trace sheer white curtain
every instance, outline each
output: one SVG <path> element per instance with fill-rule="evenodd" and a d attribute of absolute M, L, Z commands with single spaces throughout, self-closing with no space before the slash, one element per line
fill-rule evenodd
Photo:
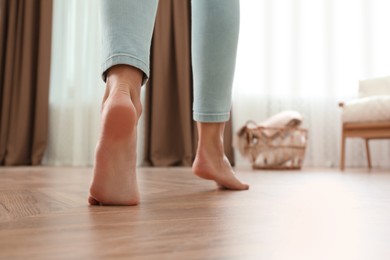
<path fill-rule="evenodd" d="M 234 126 L 236 130 L 249 119 L 260 121 L 282 110 L 295 109 L 304 115 L 304 127 L 309 129 L 309 141 L 305 165 L 310 166 L 337 166 L 339 160 L 341 123 L 338 102 L 347 100 L 357 95 L 358 87 L 358 80 L 373 77 L 390 75 L 390 17 L 388 13 L 390 1 L 384 0 L 259 0 L 253 1 L 241 0 L 241 27 L 235 79 L 233 104 Z M 348 166 L 366 166 L 366 160 L 363 140 L 348 140 L 346 161 Z M 390 167 L 390 141 L 371 141 L 373 165 Z M 248 163 L 237 154 L 238 165 Z"/>
<path fill-rule="evenodd" d="M 357 95 L 357 80 L 371 77 L 390 75 L 390 17 L 388 13 L 390 2 L 383 0 L 241 0 L 241 29 L 234 87 L 233 114 L 235 130 L 249 119 L 262 120 L 275 113 L 285 109 L 294 109 L 300 111 L 305 117 L 304 126 L 310 130 L 310 139 L 305 164 L 309 166 L 334 166 L 338 164 L 340 149 L 340 113 L 337 103 Z M 100 125 L 100 102 L 105 87 L 100 77 L 100 44 L 99 5 L 97 0 L 55 0 L 54 7 L 51 84 L 50 95 L 50 120 L 49 143 L 45 159 L 45 164 L 56 165 L 91 165 Z M 390 167 L 390 141 L 373 141 L 371 145 L 373 165 Z M 347 142 L 347 166 L 366 166 L 363 142 L 360 139 Z M 142 154 L 142 118 L 139 127 L 138 154 Z M 237 154 L 238 165 L 248 163 Z"/>
<path fill-rule="evenodd" d="M 44 163 L 50 165 L 89 166 L 93 164 L 94 151 L 100 128 L 100 107 L 105 85 L 101 78 L 100 36 L 99 1 L 95 0 L 54 0 L 52 48 L 51 83 L 50 90 L 50 114 L 49 141 Z M 139 134 L 139 148 L 142 149 L 142 134 Z M 142 118 L 139 126 L 142 128 Z M 138 154 L 143 152 L 139 149 Z"/>

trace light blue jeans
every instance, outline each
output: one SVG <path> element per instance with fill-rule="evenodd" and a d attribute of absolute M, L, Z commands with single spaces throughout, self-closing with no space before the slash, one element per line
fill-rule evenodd
<path fill-rule="evenodd" d="M 194 87 L 193 117 L 195 121 L 204 122 L 224 122 L 229 120 L 231 105 L 232 88 L 239 30 L 239 0 L 192 0 L 192 60 Z M 150 47 L 158 1 L 159 0 L 101 0 L 102 6 L 102 31 L 103 75 L 105 79 L 105 72 L 114 65 L 125 64 L 135 67 L 143 71 L 145 80 L 149 77 Z"/>

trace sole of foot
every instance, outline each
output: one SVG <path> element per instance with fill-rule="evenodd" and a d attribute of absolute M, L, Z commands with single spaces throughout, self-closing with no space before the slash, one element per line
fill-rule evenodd
<path fill-rule="evenodd" d="M 90 205 L 137 205 L 140 200 L 136 175 L 136 145 L 137 125 L 138 115 L 128 92 L 124 91 L 113 91 L 104 102 L 102 110 L 102 124 L 100 137 L 96 149 L 95 156 L 94 175 L 90 189 L 90 196 L 88 200 Z"/>

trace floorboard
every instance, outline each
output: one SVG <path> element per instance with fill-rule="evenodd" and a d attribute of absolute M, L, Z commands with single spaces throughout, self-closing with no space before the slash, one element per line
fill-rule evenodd
<path fill-rule="evenodd" d="M 328 169 L 308 169 L 301 171 L 253 171 L 249 169 L 237 170 L 239 177 L 251 185 L 249 191 L 237 192 L 218 190 L 213 183 L 196 178 L 189 168 L 139 168 L 140 189 L 142 196 L 141 205 L 134 207 L 104 207 L 86 205 L 91 173 L 91 168 L 35 167 L 15 167 L 11 168 L 0 168 L 0 259 L 268 259 L 390 259 L 390 170 L 382 169 L 367 170 L 359 169 L 342 172 Z"/>

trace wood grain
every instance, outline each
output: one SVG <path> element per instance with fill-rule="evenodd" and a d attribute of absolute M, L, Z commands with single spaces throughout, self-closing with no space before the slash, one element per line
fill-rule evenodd
<path fill-rule="evenodd" d="M 366 154 L 367 158 L 368 168 L 372 168 L 368 141 L 372 139 L 390 139 L 390 122 L 386 121 L 381 122 L 363 122 L 343 123 L 342 126 L 341 149 L 340 162 L 340 169 L 344 171 L 345 165 L 346 138 L 361 138 L 365 139 Z"/>
<path fill-rule="evenodd" d="M 332 170 L 276 171 L 255 171 L 244 169 L 237 171 L 241 178 L 252 185 L 249 191 L 237 192 L 217 190 L 214 184 L 198 179 L 192 175 L 189 168 L 139 168 L 140 187 L 143 197 L 140 205 L 135 207 L 91 207 L 86 204 L 91 172 L 90 168 L 54 168 L 36 167 L 32 168 L 0 168 L 0 259 L 390 259 L 390 228 L 388 224 L 390 217 L 390 170 L 350 170 L 344 173 Z"/>

